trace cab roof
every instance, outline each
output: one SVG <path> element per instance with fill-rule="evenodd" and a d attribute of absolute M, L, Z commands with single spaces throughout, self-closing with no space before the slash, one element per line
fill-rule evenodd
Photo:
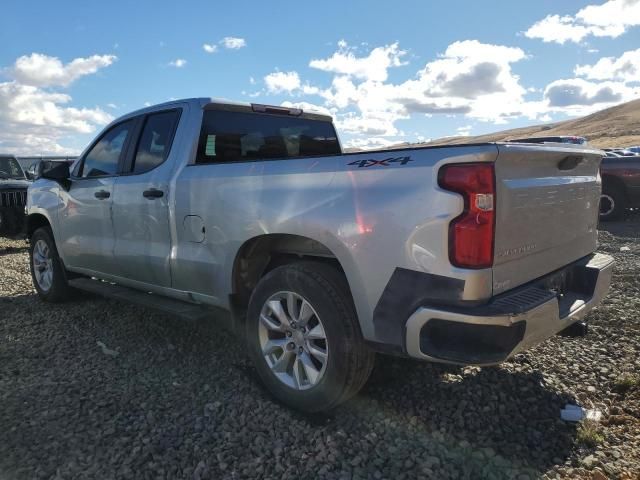
<path fill-rule="evenodd" d="M 300 108 L 269 105 L 233 101 L 225 99 L 210 97 L 194 97 L 192 98 L 178 99 L 153 105 L 128 113 L 121 118 L 147 113 L 168 108 L 175 107 L 185 103 L 198 109 L 213 110 L 238 111 L 268 114 L 285 115 L 289 115 L 316 120 L 332 122 L 332 116 L 311 110 L 307 111 Z"/>

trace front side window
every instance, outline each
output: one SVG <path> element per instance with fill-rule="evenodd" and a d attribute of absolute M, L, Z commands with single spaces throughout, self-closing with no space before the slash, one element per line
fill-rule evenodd
<path fill-rule="evenodd" d="M 334 127 L 331 122 L 297 117 L 255 113 L 211 110 L 204 112 L 197 162 L 204 163 L 266 159 L 281 159 L 310 156 L 339 154 L 340 150 Z"/>
<path fill-rule="evenodd" d="M 81 169 L 80 176 L 84 178 L 88 177 L 116 175 L 119 161 L 128 137 L 133 128 L 134 120 L 129 120 L 114 127 L 104 134 L 100 139 L 86 155 Z"/>
<path fill-rule="evenodd" d="M 171 145 L 176 124 L 179 117 L 179 112 L 175 110 L 148 115 L 136 151 L 131 171 L 134 173 L 141 173 L 146 172 L 156 167 L 164 162 L 168 156 Z"/>

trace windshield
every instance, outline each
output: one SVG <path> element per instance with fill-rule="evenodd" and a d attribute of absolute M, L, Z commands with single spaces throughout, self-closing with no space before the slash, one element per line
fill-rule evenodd
<path fill-rule="evenodd" d="M 15 158 L 9 157 L 0 157 L 0 178 L 21 179 L 25 178 L 24 174 L 19 164 Z"/>

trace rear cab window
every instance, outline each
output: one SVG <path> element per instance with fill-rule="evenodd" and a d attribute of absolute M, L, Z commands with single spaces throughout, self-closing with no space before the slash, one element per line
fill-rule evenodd
<path fill-rule="evenodd" d="M 285 115 L 266 114 L 251 112 L 239 112 L 219 110 L 208 110 L 204 112 L 197 158 L 198 164 L 275 159 L 286 159 L 313 156 L 332 155 L 341 153 L 334 126 L 330 121 Z"/>

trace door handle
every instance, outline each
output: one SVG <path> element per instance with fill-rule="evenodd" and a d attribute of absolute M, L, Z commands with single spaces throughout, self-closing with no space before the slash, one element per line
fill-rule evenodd
<path fill-rule="evenodd" d="M 163 197 L 164 193 L 163 191 L 157 189 L 151 188 L 153 189 L 145 190 L 142 195 L 146 198 L 151 199 L 159 198 Z"/>
<path fill-rule="evenodd" d="M 94 195 L 97 199 L 106 199 L 110 197 L 110 192 L 103 190 L 102 190 L 95 192 Z"/>

